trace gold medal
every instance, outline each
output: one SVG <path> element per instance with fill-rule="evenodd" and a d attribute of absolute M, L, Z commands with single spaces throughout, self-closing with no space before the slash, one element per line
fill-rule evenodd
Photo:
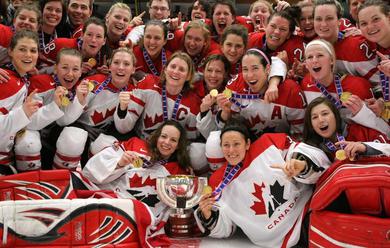
<path fill-rule="evenodd" d="M 385 102 L 384 105 L 384 109 L 381 115 L 382 118 L 387 121 L 390 119 L 390 102 Z"/>
<path fill-rule="evenodd" d="M 92 58 L 90 58 L 88 59 L 88 63 L 91 67 L 95 67 L 97 63 L 96 59 Z"/>
<path fill-rule="evenodd" d="M 26 132 L 26 129 L 24 128 L 20 130 L 16 133 L 16 137 L 20 138 L 23 137 Z"/>
<path fill-rule="evenodd" d="M 88 91 L 90 92 L 94 90 L 95 86 L 95 85 L 92 81 L 88 81 Z"/>
<path fill-rule="evenodd" d="M 212 189 L 211 186 L 208 185 L 204 187 L 203 190 L 202 195 L 203 193 L 203 195 L 212 193 Z"/>
<path fill-rule="evenodd" d="M 226 88 L 225 89 L 223 92 L 223 94 L 224 94 L 226 98 L 230 99 L 232 96 L 232 91 L 230 89 Z"/>
<path fill-rule="evenodd" d="M 142 159 L 138 157 L 134 162 L 133 160 L 133 164 L 132 162 L 134 168 L 141 168 L 143 164 L 143 160 Z"/>
<path fill-rule="evenodd" d="M 210 94 L 212 97 L 216 97 L 218 94 L 218 90 L 214 89 L 213 88 L 210 92 Z"/>
<path fill-rule="evenodd" d="M 61 105 L 65 107 L 69 105 L 70 103 L 70 99 L 68 97 L 64 96 L 61 98 Z"/>
<path fill-rule="evenodd" d="M 341 150 L 337 150 L 335 155 L 336 159 L 340 160 L 341 161 L 346 159 L 347 158 L 346 154 L 344 150 L 340 149 Z"/>
<path fill-rule="evenodd" d="M 340 100 L 341 102 L 345 102 L 349 100 L 348 99 L 352 96 L 352 93 L 350 92 L 343 92 L 340 96 Z"/>

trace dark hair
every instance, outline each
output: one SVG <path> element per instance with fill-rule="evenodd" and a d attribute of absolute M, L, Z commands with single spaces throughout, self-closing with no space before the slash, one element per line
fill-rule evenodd
<path fill-rule="evenodd" d="M 100 19 L 96 17 L 92 17 L 88 18 L 84 23 L 83 28 L 82 30 L 84 34 L 85 33 L 88 26 L 92 24 L 94 24 L 98 26 L 101 26 L 104 30 L 104 37 L 108 36 L 107 35 L 107 28 L 104 22 Z"/>
<path fill-rule="evenodd" d="M 56 63 L 57 65 L 60 61 L 61 57 L 65 55 L 74 56 L 80 58 L 80 67 L 82 62 L 83 61 L 81 53 L 77 50 L 72 48 L 62 48 L 59 52 L 56 57 Z"/>
<path fill-rule="evenodd" d="M 234 24 L 225 28 L 222 35 L 220 44 L 223 45 L 223 44 L 226 40 L 228 35 L 231 34 L 237 35 L 243 39 L 244 46 L 246 47 L 248 42 L 248 30 L 242 25 L 238 24 Z"/>
<path fill-rule="evenodd" d="M 23 29 L 21 30 L 16 32 L 13 36 L 11 40 L 9 48 L 12 50 L 16 47 L 17 44 L 20 39 L 25 38 L 32 39 L 36 44 L 38 49 L 39 40 L 38 35 L 37 33 L 30 30 Z"/>
<path fill-rule="evenodd" d="M 54 2 L 60 2 L 62 7 L 62 17 L 59 23 L 56 28 L 59 27 L 60 27 L 65 24 L 66 20 L 66 8 L 65 4 L 63 0 L 40 0 L 40 9 L 43 16 L 43 11 L 47 3 Z"/>
<path fill-rule="evenodd" d="M 385 2 L 381 0 L 367 0 L 359 7 L 358 12 L 359 15 L 359 12 L 365 8 L 372 6 L 376 6 L 379 7 L 381 14 L 382 12 L 385 16 L 389 16 L 390 14 L 390 4 Z"/>
<path fill-rule="evenodd" d="M 170 58 L 169 58 L 165 67 L 160 77 L 162 83 L 163 82 L 165 85 L 166 81 L 165 68 L 169 65 L 172 60 L 176 58 L 179 58 L 185 61 L 188 66 L 188 74 L 190 75 L 190 79 L 185 81 L 185 83 L 182 90 L 183 92 L 187 92 L 191 90 L 193 87 L 193 80 L 195 72 L 195 70 L 191 57 L 186 53 L 180 51 L 176 51 L 178 52 L 173 53 Z"/>
<path fill-rule="evenodd" d="M 26 5 L 21 5 L 16 11 L 13 19 L 16 19 L 19 14 L 24 10 L 31 11 L 35 12 L 37 16 L 37 24 L 39 25 L 41 22 L 42 15 L 40 10 L 38 6 L 35 4 L 28 4 Z"/>
<path fill-rule="evenodd" d="M 94 0 L 89 0 L 89 9 L 92 10 L 93 10 L 93 8 Z M 69 6 L 69 5 L 71 1 L 72 0 L 67 0 L 66 4 L 67 6 L 68 8 Z"/>
<path fill-rule="evenodd" d="M 271 14 L 268 20 L 268 24 L 274 17 L 280 16 L 279 17 L 286 19 L 289 23 L 289 31 L 290 35 L 293 34 L 297 25 L 296 19 L 297 17 L 297 12 L 296 8 L 292 7 L 288 7 L 288 8 L 282 10 Z"/>
<path fill-rule="evenodd" d="M 208 56 L 202 64 L 205 68 L 206 69 L 207 64 L 213 61 L 220 61 L 224 64 L 224 68 L 226 76 L 228 77 L 231 69 L 231 65 L 230 63 L 224 55 L 220 54 L 213 54 L 209 56 Z"/>
<path fill-rule="evenodd" d="M 261 66 L 262 65 L 265 69 L 267 65 L 271 65 L 271 60 L 269 56 L 265 53 L 259 49 L 253 48 L 249 49 L 248 49 L 244 55 L 244 56 L 253 55 L 259 58 Z"/>
<path fill-rule="evenodd" d="M 191 164 L 188 149 L 189 142 L 188 141 L 185 129 L 177 122 L 173 120 L 167 120 L 160 125 L 152 134 L 147 140 L 148 148 L 150 152 L 152 162 L 158 161 L 162 159 L 161 155 L 157 147 L 157 141 L 161 134 L 162 130 L 165 126 L 173 126 L 178 129 L 180 133 L 180 137 L 179 139 L 177 148 L 173 155 L 176 156 L 177 162 L 179 163 L 180 167 L 184 169 L 188 168 Z"/>
<path fill-rule="evenodd" d="M 206 14 L 206 18 L 210 18 L 210 15 L 211 5 L 208 1 L 204 0 L 194 0 L 190 7 L 188 9 L 188 20 L 191 20 L 191 15 L 193 8 L 194 5 L 197 1 L 201 7 L 202 5 L 202 7 Z"/>
<path fill-rule="evenodd" d="M 229 7 L 230 11 L 234 18 L 236 16 L 235 5 L 231 0 L 216 0 L 213 6 L 212 5 L 211 16 L 215 15 L 214 14 L 215 10 L 218 5 L 225 5 Z"/>
<path fill-rule="evenodd" d="M 316 0 L 314 6 L 314 14 L 315 12 L 316 7 L 323 5 L 332 5 L 336 7 L 337 17 L 339 20 L 342 16 L 342 14 L 343 10 L 341 5 L 338 1 L 334 0 Z"/>
<path fill-rule="evenodd" d="M 327 98 L 321 97 L 317 97 L 309 103 L 307 107 L 305 112 L 304 123 L 303 138 L 303 142 L 316 147 L 319 147 L 322 142 L 323 142 L 323 138 L 318 134 L 315 131 L 312 124 L 311 117 L 311 113 L 314 107 L 315 107 L 321 104 L 324 104 L 329 107 L 331 111 L 334 115 L 336 120 L 336 132 L 342 133 L 342 120 L 339 112 L 334 103 L 333 103 L 329 100 Z"/>
<path fill-rule="evenodd" d="M 161 20 L 149 20 L 145 25 L 144 30 L 145 32 L 148 26 L 157 26 L 161 27 L 161 28 L 163 31 L 163 35 L 165 40 L 167 40 L 168 34 L 168 25 L 164 24 Z"/>
<path fill-rule="evenodd" d="M 226 125 L 222 128 L 220 136 L 221 141 L 222 143 L 222 137 L 225 132 L 231 131 L 235 131 L 241 133 L 246 141 L 249 139 L 250 141 L 251 139 L 251 134 L 245 120 L 242 116 L 236 116 L 231 118 L 224 124 Z"/>
<path fill-rule="evenodd" d="M 168 7 L 170 11 L 172 8 L 171 0 L 164 0 L 168 3 Z M 150 8 L 152 3 L 154 3 L 152 2 L 156 0 L 149 0 L 146 5 L 149 9 Z"/>

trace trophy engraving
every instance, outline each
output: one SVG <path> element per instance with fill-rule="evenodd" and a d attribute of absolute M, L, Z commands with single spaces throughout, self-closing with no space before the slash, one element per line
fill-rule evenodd
<path fill-rule="evenodd" d="M 170 207 L 174 209 L 174 212 L 170 214 L 166 231 L 169 236 L 177 238 L 184 237 L 189 237 L 194 235 L 195 220 L 193 216 L 192 208 L 198 204 L 202 194 L 203 190 L 207 185 L 207 178 L 187 175 L 171 175 L 163 178 L 158 178 L 156 183 L 157 193 L 161 201 L 162 201 Z"/>

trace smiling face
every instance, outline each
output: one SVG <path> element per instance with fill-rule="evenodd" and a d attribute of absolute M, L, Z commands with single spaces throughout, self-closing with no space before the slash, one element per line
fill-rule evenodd
<path fill-rule="evenodd" d="M 206 64 L 204 74 L 204 81 L 206 82 L 206 86 L 208 90 L 217 89 L 221 88 L 222 84 L 223 84 L 226 72 L 224 67 L 224 63 L 220 60 L 212 60 Z"/>
<path fill-rule="evenodd" d="M 69 3 L 67 11 L 70 22 L 75 26 L 78 26 L 82 24 L 91 16 L 92 12 L 92 10 L 90 4 L 90 0 L 70 0 Z"/>
<path fill-rule="evenodd" d="M 175 127 L 171 125 L 165 125 L 162 129 L 160 135 L 157 140 L 157 148 L 160 153 L 164 159 L 168 159 L 176 150 L 178 146 L 180 137 L 180 131 Z"/>
<path fill-rule="evenodd" d="M 389 36 L 390 30 L 390 14 L 387 16 L 381 12 L 379 6 L 370 6 L 363 9 L 359 12 L 359 27 L 364 37 L 368 39 L 369 41 L 377 43 L 384 47 L 390 47 L 390 40 Z"/>
<path fill-rule="evenodd" d="M 353 20 L 357 21 L 358 10 L 361 4 L 364 3 L 364 0 L 349 0 L 349 12 L 351 16 L 353 19 Z"/>
<path fill-rule="evenodd" d="M 290 37 L 289 25 L 289 21 L 286 19 L 282 17 L 278 16 L 273 16 L 268 24 L 266 28 L 266 42 L 268 47 L 273 50 L 277 49 L 280 46 Z"/>
<path fill-rule="evenodd" d="M 189 68 L 188 64 L 182 59 L 177 57 L 170 61 L 165 70 L 166 83 L 167 87 L 168 93 L 170 93 L 169 90 L 171 87 L 176 88 L 182 88 L 187 80 L 189 80 Z"/>
<path fill-rule="evenodd" d="M 37 32 L 38 30 L 38 17 L 36 12 L 31 10 L 23 9 L 25 10 L 21 10 L 18 16 L 16 16 L 13 22 L 15 29 L 16 32 L 22 29 L 26 29 Z"/>
<path fill-rule="evenodd" d="M 82 61 L 80 57 L 76 56 L 68 55 L 62 55 L 60 58 L 59 63 L 55 65 L 55 72 L 62 86 L 69 90 L 73 88 L 73 87 L 78 81 L 81 76 L 82 73 L 81 66 Z"/>
<path fill-rule="evenodd" d="M 266 26 L 268 21 L 268 19 L 271 14 L 268 7 L 265 3 L 261 2 L 256 2 L 253 7 L 252 10 L 249 15 L 251 19 L 254 24 L 259 24 L 262 22 L 264 26 Z"/>
<path fill-rule="evenodd" d="M 322 103 L 312 108 L 311 115 L 311 123 L 313 128 L 315 132 L 323 138 L 328 139 L 332 138 L 334 135 L 336 131 L 336 118 L 334 114 L 331 110 L 325 103 Z"/>
<path fill-rule="evenodd" d="M 222 35 L 223 32 L 226 27 L 232 25 L 234 21 L 234 17 L 230 10 L 229 6 L 227 5 L 217 4 L 216 8 L 215 6 L 214 12 L 212 18 L 213 24 L 218 35 Z"/>
<path fill-rule="evenodd" d="M 25 37 L 18 40 L 16 45 L 11 51 L 11 47 L 8 51 L 8 53 L 11 58 L 12 63 L 14 66 L 17 72 L 21 75 L 23 75 L 30 71 L 34 69 L 36 65 L 38 57 L 38 45 L 33 39 L 27 38 Z"/>
<path fill-rule="evenodd" d="M 314 28 L 316 33 L 319 37 L 328 41 L 332 43 L 333 42 L 337 40 L 339 28 L 339 21 L 337 15 L 337 10 L 336 6 L 332 5 L 320 5 L 315 8 L 314 17 Z"/>
<path fill-rule="evenodd" d="M 313 11 L 314 7 L 312 6 L 306 6 L 301 9 L 301 12 L 302 10 L 301 16 L 299 19 L 299 26 L 301 30 L 306 38 L 311 38 L 315 36 L 316 34 L 314 28 L 314 20 Z"/>
<path fill-rule="evenodd" d="M 267 84 L 267 77 L 269 69 L 269 65 L 265 68 L 260 62 L 260 60 L 258 56 L 251 54 L 249 55 L 245 55 L 242 60 L 242 69 L 243 77 L 245 81 L 248 85 L 253 93 L 263 93 L 263 91 L 265 91 Z"/>
<path fill-rule="evenodd" d="M 201 28 L 190 28 L 185 35 L 184 42 L 184 46 L 187 52 L 190 56 L 195 56 L 201 53 L 203 49 L 207 44 L 207 42 L 204 36 L 203 32 Z"/>
<path fill-rule="evenodd" d="M 92 23 L 87 26 L 87 27 L 82 37 L 83 42 L 82 47 L 82 52 L 85 58 L 86 57 L 95 57 L 105 43 L 106 40 L 104 34 L 104 28 L 101 26 Z"/>
<path fill-rule="evenodd" d="M 245 45 L 242 37 L 235 34 L 228 34 L 226 38 L 221 47 L 221 49 L 226 58 L 228 59 L 230 63 L 234 64 L 238 62 L 242 57 L 245 51 Z"/>
<path fill-rule="evenodd" d="M 43 9 L 42 18 L 43 24 L 48 26 L 55 27 L 60 23 L 62 16 L 63 11 L 61 2 L 59 1 L 50 1 L 52 2 L 47 2 Z"/>
<path fill-rule="evenodd" d="M 114 85 L 118 88 L 122 88 L 126 86 L 129 82 L 131 75 L 134 73 L 135 69 L 133 64 L 133 60 L 131 55 L 127 52 L 121 51 L 123 52 L 116 52 L 113 57 L 109 68 L 112 76 L 112 81 Z"/>
<path fill-rule="evenodd" d="M 106 16 L 106 23 L 108 35 L 108 37 L 113 36 L 121 36 L 126 30 L 131 18 L 131 14 L 128 10 L 117 7 L 112 10 L 110 14 Z"/>
<path fill-rule="evenodd" d="M 249 140 L 245 140 L 245 138 L 240 132 L 236 131 L 227 131 L 222 135 L 221 140 L 222 151 L 224 155 L 224 156 L 228 163 L 234 166 L 244 160 L 246 152 L 249 148 L 250 146 L 250 142 Z"/>
<path fill-rule="evenodd" d="M 309 71 L 310 75 L 315 79 L 322 83 L 327 82 L 329 78 L 333 78 L 332 66 L 334 62 L 331 56 L 327 50 L 322 46 L 318 44 L 314 44 L 309 46 L 305 51 L 306 66 Z"/>
<path fill-rule="evenodd" d="M 155 25 L 148 25 L 145 30 L 144 38 L 143 41 L 143 45 L 146 50 L 151 58 L 153 59 L 158 57 L 162 50 L 162 49 L 166 43 L 166 40 L 164 36 L 164 31 L 161 26 Z"/>
<path fill-rule="evenodd" d="M 199 2 L 200 1 L 196 1 L 193 6 L 192 9 L 191 16 L 191 20 L 206 19 L 206 15 L 207 15 L 203 7 Z"/>
<path fill-rule="evenodd" d="M 170 10 L 168 2 L 165 0 L 153 0 L 150 5 L 149 10 L 150 19 L 153 20 L 160 20 L 167 19 L 170 15 Z"/>

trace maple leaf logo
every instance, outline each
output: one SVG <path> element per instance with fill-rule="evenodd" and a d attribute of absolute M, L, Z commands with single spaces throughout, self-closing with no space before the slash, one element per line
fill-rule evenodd
<path fill-rule="evenodd" d="M 107 110 L 106 114 L 104 115 L 103 116 L 103 112 L 94 111 L 93 115 L 91 117 L 92 120 L 95 125 L 96 125 L 102 122 L 113 115 L 115 111 L 115 107 L 112 109 Z"/>
<path fill-rule="evenodd" d="M 148 176 L 140 176 L 136 173 L 129 179 L 130 183 L 130 188 L 132 188 L 127 190 L 128 194 L 129 193 L 137 199 L 147 204 L 148 206 L 153 207 L 159 202 L 156 191 L 156 179 L 152 179 Z"/>
<path fill-rule="evenodd" d="M 284 186 L 281 186 L 279 182 L 277 181 L 272 185 L 270 185 L 270 195 L 271 201 L 268 202 L 268 211 L 269 217 L 271 217 L 275 210 L 280 206 L 286 202 L 287 200 L 283 198 L 284 188 Z"/>
<path fill-rule="evenodd" d="M 249 127 L 252 128 L 257 124 L 260 123 L 264 125 L 265 121 L 261 120 L 260 116 L 258 115 L 254 116 L 256 117 L 250 117 L 249 123 Z"/>
<path fill-rule="evenodd" d="M 254 210 L 256 215 L 261 215 L 266 214 L 265 202 L 262 196 L 263 193 L 263 189 L 265 188 L 265 186 L 263 182 L 260 187 L 258 184 L 254 183 L 254 186 L 255 192 L 251 193 L 260 201 L 255 201 L 253 205 L 251 207 L 252 210 Z"/>
<path fill-rule="evenodd" d="M 153 117 L 146 115 L 145 114 L 144 125 L 146 129 L 147 129 L 154 126 L 158 123 L 162 123 L 163 121 L 163 114 L 159 115 L 158 116 L 157 114 Z"/>

